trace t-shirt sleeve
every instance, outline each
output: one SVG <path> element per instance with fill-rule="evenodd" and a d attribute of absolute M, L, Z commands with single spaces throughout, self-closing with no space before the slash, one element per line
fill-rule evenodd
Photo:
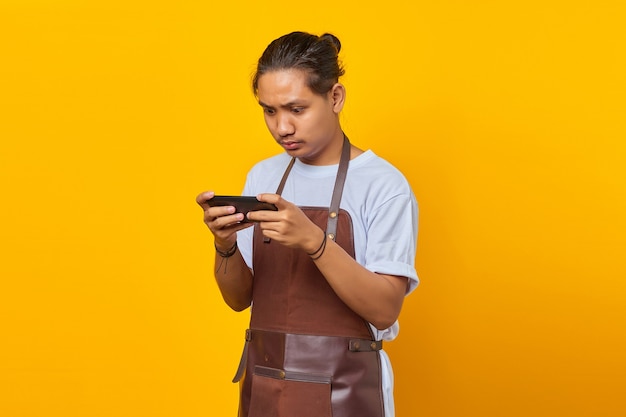
<path fill-rule="evenodd" d="M 373 210 L 368 226 L 367 243 L 365 257 L 365 266 L 368 270 L 379 273 L 391 275 L 403 276 L 409 278 L 409 286 L 407 290 L 407 295 L 417 287 L 419 280 L 415 268 L 415 259 L 418 224 L 418 204 L 412 192 L 395 195 Z"/>

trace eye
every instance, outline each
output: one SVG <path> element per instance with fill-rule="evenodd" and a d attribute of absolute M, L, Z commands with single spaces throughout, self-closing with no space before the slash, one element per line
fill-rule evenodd
<path fill-rule="evenodd" d="M 303 107 L 295 107 L 293 108 L 292 109 L 292 113 L 297 114 L 303 113 L 304 109 Z"/>
<path fill-rule="evenodd" d="M 271 115 L 275 114 L 275 110 L 271 108 L 265 107 L 263 109 L 265 114 L 270 115 Z"/>

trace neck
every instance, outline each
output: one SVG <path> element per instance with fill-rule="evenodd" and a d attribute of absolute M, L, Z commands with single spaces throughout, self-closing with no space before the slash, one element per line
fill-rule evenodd
<path fill-rule="evenodd" d="M 342 130 L 338 129 L 336 133 L 333 134 L 333 138 L 321 149 L 315 154 L 297 158 L 303 163 L 310 165 L 331 165 L 338 164 L 341 156 L 345 136 Z"/>

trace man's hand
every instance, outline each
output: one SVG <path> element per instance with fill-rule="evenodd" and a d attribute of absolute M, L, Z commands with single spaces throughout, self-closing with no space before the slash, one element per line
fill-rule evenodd
<path fill-rule="evenodd" d="M 256 197 L 261 201 L 275 204 L 279 211 L 256 211 L 248 213 L 248 219 L 252 221 L 258 222 L 264 236 L 269 238 L 289 247 L 302 249 L 308 253 L 312 253 L 318 248 L 324 233 L 321 229 L 310 220 L 299 207 L 276 194 L 260 194 Z"/>
<path fill-rule="evenodd" d="M 196 198 L 196 201 L 204 211 L 204 221 L 214 236 L 215 240 L 215 244 L 218 249 L 225 251 L 232 247 L 236 241 L 236 232 L 251 226 L 251 223 L 240 223 L 243 218 L 243 214 L 239 213 L 235 213 L 235 207 L 231 206 L 222 206 L 210 207 L 208 203 L 216 194 L 212 191 L 208 191 L 199 194 Z"/>

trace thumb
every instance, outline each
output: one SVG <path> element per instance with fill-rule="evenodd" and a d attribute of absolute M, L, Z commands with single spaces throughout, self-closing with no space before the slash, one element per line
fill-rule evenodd
<path fill-rule="evenodd" d="M 276 207 L 280 210 L 287 208 L 289 204 L 288 202 L 279 195 L 277 194 L 263 193 L 257 195 L 257 199 L 260 201 L 270 203 L 276 205 Z"/>

